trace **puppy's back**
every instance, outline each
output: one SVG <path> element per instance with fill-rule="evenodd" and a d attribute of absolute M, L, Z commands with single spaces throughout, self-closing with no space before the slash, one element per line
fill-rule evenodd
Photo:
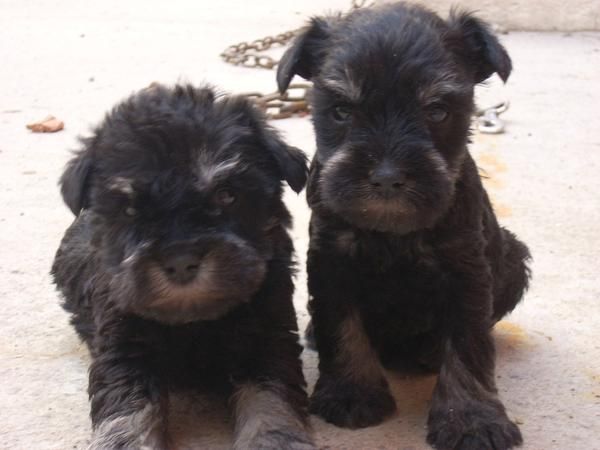
<path fill-rule="evenodd" d="M 94 292 L 102 288 L 100 280 L 104 279 L 104 274 L 96 272 L 99 267 L 96 254 L 92 249 L 93 247 L 90 223 L 92 218 L 90 212 L 82 211 L 65 233 L 54 259 L 51 272 L 54 282 L 61 293 L 63 301 L 62 305 L 64 309 L 72 314 L 71 321 L 81 339 L 88 343 L 93 333 L 94 327 L 93 323 L 91 299 Z"/>

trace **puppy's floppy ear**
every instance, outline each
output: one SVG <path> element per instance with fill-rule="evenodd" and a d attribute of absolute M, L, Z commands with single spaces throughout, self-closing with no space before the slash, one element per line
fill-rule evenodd
<path fill-rule="evenodd" d="M 79 151 L 75 157 L 69 161 L 60 179 L 61 193 L 64 201 L 75 215 L 79 215 L 81 209 L 88 206 L 89 183 L 93 165 L 93 159 L 89 148 L 85 148 Z M 83 142 L 87 145 L 89 141 L 85 140 Z"/>
<path fill-rule="evenodd" d="M 498 73 L 501 79 L 506 82 L 512 70 L 512 65 L 510 57 L 486 23 L 476 18 L 470 13 L 452 10 L 448 22 L 449 30 L 446 36 L 446 42 L 451 51 L 457 54 L 473 73 L 475 83 L 482 82 L 494 73 Z"/>
<path fill-rule="evenodd" d="M 270 142 L 269 148 L 277 161 L 282 174 L 283 178 L 296 193 L 300 193 L 306 184 L 308 170 L 307 163 L 307 157 L 300 149 L 286 144 L 277 136 Z"/>
<path fill-rule="evenodd" d="M 259 141 L 259 145 L 267 151 L 276 162 L 281 175 L 281 179 L 286 181 L 293 190 L 298 193 L 303 189 L 306 183 L 308 170 L 307 163 L 307 157 L 300 149 L 287 145 L 275 130 L 266 123 L 266 119 L 262 113 L 254 106 L 244 99 L 239 99 L 243 108 L 245 121 L 249 124 Z"/>
<path fill-rule="evenodd" d="M 330 24 L 325 20 L 321 18 L 313 18 L 305 29 L 296 37 L 291 46 L 284 54 L 278 64 L 277 75 L 277 82 L 279 91 L 283 93 L 288 87 L 292 78 L 296 74 L 307 80 L 311 79 L 315 74 L 315 70 L 322 59 L 324 51 L 324 45 L 330 34 Z"/>
<path fill-rule="evenodd" d="M 307 163 L 307 157 L 300 149 L 287 145 L 275 131 L 261 120 L 258 126 L 258 132 L 263 145 L 269 151 L 276 161 L 282 177 L 296 193 L 300 193 L 306 184 L 308 170 Z"/>

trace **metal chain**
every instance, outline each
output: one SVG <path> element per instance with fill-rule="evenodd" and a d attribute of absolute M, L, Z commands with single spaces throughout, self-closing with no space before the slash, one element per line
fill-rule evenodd
<path fill-rule="evenodd" d="M 279 61 L 269 56 L 260 53 L 275 47 L 284 47 L 304 29 L 298 28 L 272 36 L 268 36 L 248 42 L 242 42 L 228 47 L 219 55 L 227 63 L 248 68 L 254 68 L 273 69 Z M 252 92 L 242 94 L 255 102 L 258 107 L 265 113 L 268 119 L 276 120 L 296 116 L 303 117 L 310 114 L 310 107 L 307 99 L 312 85 L 308 83 L 291 84 L 285 93 L 274 92 L 267 94 Z M 352 0 L 351 10 L 372 6 L 367 4 L 367 0 Z"/>
<path fill-rule="evenodd" d="M 226 62 L 234 65 L 238 65 L 249 68 L 259 68 L 272 69 L 280 62 L 269 56 L 258 54 L 276 46 L 285 46 L 297 35 L 304 29 L 298 28 L 293 30 L 288 31 L 272 36 L 268 36 L 248 42 L 242 42 L 228 47 L 220 54 L 221 58 Z M 353 0 L 351 10 L 359 9 L 366 6 L 368 0 Z"/>
<path fill-rule="evenodd" d="M 300 32 L 301 28 L 270 36 L 268 36 L 261 39 L 257 39 L 251 42 L 243 42 L 230 46 L 221 53 L 221 58 L 226 62 L 234 65 L 238 65 L 249 68 L 259 68 L 272 69 L 277 65 L 278 61 L 267 55 L 261 55 L 257 53 L 265 51 L 276 45 L 279 46 L 285 46 Z"/>

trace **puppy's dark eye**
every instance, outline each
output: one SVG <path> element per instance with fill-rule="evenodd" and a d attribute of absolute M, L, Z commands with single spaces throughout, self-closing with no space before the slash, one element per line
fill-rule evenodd
<path fill-rule="evenodd" d="M 332 109 L 331 115 L 334 120 L 341 123 L 346 122 L 350 119 L 352 114 L 352 110 L 348 106 L 338 105 Z"/>
<path fill-rule="evenodd" d="M 215 195 L 215 201 L 219 206 L 224 207 L 229 206 L 234 203 L 236 199 L 234 194 L 231 190 L 227 189 L 220 189 Z"/>
<path fill-rule="evenodd" d="M 442 105 L 434 105 L 430 107 L 426 110 L 427 119 L 431 122 L 436 123 L 440 123 L 444 121 L 448 116 L 448 112 L 446 108 Z"/>

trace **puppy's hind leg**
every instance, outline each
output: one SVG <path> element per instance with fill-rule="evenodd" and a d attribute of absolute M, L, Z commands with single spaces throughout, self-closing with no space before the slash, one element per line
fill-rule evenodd
<path fill-rule="evenodd" d="M 502 276 L 500 280 L 496 280 L 497 286 L 494 292 L 493 321 L 496 322 L 513 310 L 522 298 L 528 286 L 531 273 L 528 264 L 531 257 L 530 253 L 526 245 L 517 239 L 515 235 L 506 229 L 501 229 L 503 240 L 503 259 Z"/>

